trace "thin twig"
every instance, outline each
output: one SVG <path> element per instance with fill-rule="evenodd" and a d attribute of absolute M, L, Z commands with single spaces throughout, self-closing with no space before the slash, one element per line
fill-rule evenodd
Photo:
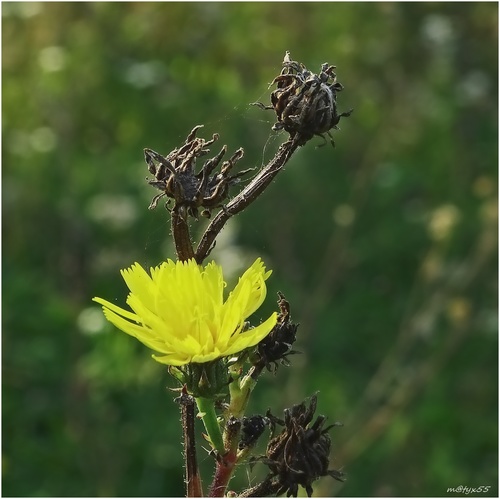
<path fill-rule="evenodd" d="M 299 145 L 300 139 L 300 135 L 296 134 L 294 139 L 290 139 L 281 145 L 273 159 L 255 176 L 253 180 L 222 209 L 214 218 L 205 231 L 197 248 L 195 258 L 200 265 L 213 248 L 214 242 L 217 236 L 231 216 L 240 212 L 250 205 L 268 186 L 285 165 Z"/>
<path fill-rule="evenodd" d="M 282 486 L 277 479 L 273 479 L 273 475 L 268 475 L 265 480 L 253 487 L 247 489 L 237 496 L 240 497 L 271 497 L 276 495 L 276 494 Z"/>

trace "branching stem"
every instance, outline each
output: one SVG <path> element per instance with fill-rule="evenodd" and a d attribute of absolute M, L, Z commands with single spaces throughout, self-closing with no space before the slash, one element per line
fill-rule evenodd
<path fill-rule="evenodd" d="M 227 486 L 233 473 L 237 458 L 236 455 L 236 450 L 230 450 L 226 455 L 219 459 L 217 463 L 214 478 L 209 491 L 208 497 L 224 497 Z"/>
<path fill-rule="evenodd" d="M 282 169 L 300 144 L 300 135 L 296 134 L 294 138 L 288 140 L 280 146 L 275 156 L 253 179 L 248 185 L 225 206 L 214 218 L 205 231 L 195 253 L 194 252 L 188 224 L 181 207 L 175 206 L 171 213 L 172 234 L 178 259 L 182 261 L 195 257 L 199 265 L 208 256 L 215 243 L 216 238 L 230 217 L 242 211 L 260 196 Z M 225 448 L 213 401 L 199 397 L 196 402 L 212 445 L 217 452 L 217 463 L 214 478 L 209 491 L 209 497 L 223 497 L 237 462 L 237 451 L 238 439 L 236 434 L 228 442 Z M 201 482 L 197 467 L 194 434 L 194 403 L 186 391 L 185 396 L 191 399 L 191 403 L 182 403 L 182 421 L 184 432 L 184 448 L 186 464 L 187 497 L 202 497 Z M 251 392 L 255 385 L 256 379 L 246 375 L 231 398 L 230 411 L 236 417 L 241 417 L 244 413 Z"/>
<path fill-rule="evenodd" d="M 297 134 L 294 139 L 289 139 L 280 146 L 275 156 L 254 178 L 249 184 L 226 205 L 214 218 L 205 231 L 197 248 L 195 258 L 200 265 L 213 248 L 215 239 L 223 227 L 230 217 L 242 211 L 248 206 L 265 190 L 275 177 L 283 168 L 293 153 L 298 147 L 301 135 Z"/>

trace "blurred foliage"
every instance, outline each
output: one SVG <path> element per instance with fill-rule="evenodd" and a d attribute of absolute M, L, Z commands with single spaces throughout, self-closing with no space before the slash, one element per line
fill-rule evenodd
<path fill-rule="evenodd" d="M 260 166 L 287 136 L 270 132 L 274 116 L 248 104 L 269 98 L 268 84 L 279 71 L 285 50 L 315 71 L 325 61 L 335 64 L 345 90 L 339 96 L 339 108 L 356 110 L 335 134 L 336 149 L 316 138 L 299 151 L 264 196 L 225 229 L 212 256 L 233 274 L 259 254 L 273 271 L 265 314 L 274 308 L 277 289 L 291 302 L 293 318 L 301 324 L 294 366 L 261 380 L 250 408 L 255 412 L 272 408 L 275 414 L 319 390 L 318 411 L 345 425 L 332 431 L 334 465 L 349 473 L 344 486 L 325 477 L 315 486 L 317 496 L 443 496 L 448 487 L 491 485 L 490 495 L 498 495 L 497 256 L 498 5 L 491 3 L 140 3 L 2 3 L 3 123 L 3 496 L 179 496 L 184 494 L 178 407 L 166 387 L 174 384 L 145 348 L 106 324 L 90 297 L 98 295 L 125 303 L 126 290 L 118 270 L 136 261 L 149 266 L 174 255 L 169 238 L 168 213 L 161 207 L 151 212 L 146 209 L 155 191 L 146 184 L 142 149 L 147 146 L 165 154 L 181 143 L 194 125 L 203 123 L 205 138 L 217 131 L 231 152 L 243 145 L 246 154 L 241 167 Z M 237 491 L 259 472 L 258 465 L 252 475 L 245 469 L 230 483 Z M 212 459 L 199 449 L 204 468 L 209 472 Z"/>

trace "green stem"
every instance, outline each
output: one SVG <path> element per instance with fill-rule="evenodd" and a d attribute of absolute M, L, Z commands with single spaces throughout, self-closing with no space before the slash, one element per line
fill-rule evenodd
<path fill-rule="evenodd" d="M 232 370 L 233 382 L 229 383 L 230 397 L 230 404 L 226 412 L 226 427 L 224 435 L 225 447 L 226 453 L 218 460 L 213 481 L 209 490 L 209 497 L 223 497 L 236 465 L 240 458 L 238 454 L 239 426 L 237 431 L 230 431 L 229 427 L 229 423 L 231 416 L 239 420 L 244 414 L 252 391 L 256 384 L 256 380 L 249 374 L 245 375 L 240 381 L 239 377 L 241 371 L 239 366 L 235 365 Z"/>
<path fill-rule="evenodd" d="M 225 453 L 221 430 L 218 422 L 213 400 L 200 397 L 197 397 L 196 402 L 199 410 L 202 415 L 202 419 L 204 423 L 205 428 L 213 446 L 222 457 Z"/>

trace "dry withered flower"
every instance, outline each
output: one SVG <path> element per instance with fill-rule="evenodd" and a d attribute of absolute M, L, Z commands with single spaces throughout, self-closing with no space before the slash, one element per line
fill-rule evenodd
<path fill-rule="evenodd" d="M 292 138 L 299 134 L 299 145 L 303 145 L 315 135 L 323 137 L 326 132 L 334 146 L 333 138 L 330 133 L 331 128 L 337 129 L 341 117 L 349 117 L 353 110 L 341 113 L 337 109 L 337 93 L 343 89 L 342 84 L 337 81 L 334 71 L 336 67 L 325 63 L 321 66 L 320 74 L 316 74 L 310 71 L 301 63 L 291 60 L 288 50 L 284 58 L 282 72 L 271 82 L 278 86 L 271 94 L 271 106 L 267 106 L 259 102 L 253 103 L 264 109 L 274 109 L 278 120 L 273 126 L 273 130 L 285 129 Z"/>
<path fill-rule="evenodd" d="M 269 334 L 257 345 L 257 349 L 251 360 L 255 368 L 255 376 L 258 376 L 265 366 L 270 371 L 275 373 L 278 367 L 278 362 L 284 365 L 288 366 L 290 363 L 287 357 L 298 352 L 292 349 L 293 344 L 296 339 L 296 334 L 298 326 L 290 321 L 290 307 L 288 302 L 282 293 L 278 292 L 278 303 L 280 310 L 276 324 Z"/>
<path fill-rule="evenodd" d="M 274 428 L 278 425 L 283 426 L 283 430 L 268 443 L 265 456 L 259 459 L 268 466 L 270 473 L 260 484 L 244 492 L 240 497 L 277 496 L 286 493 L 287 497 L 297 497 L 299 484 L 305 489 L 310 498 L 313 492 L 312 483 L 318 478 L 328 475 L 340 481 L 344 481 L 344 473 L 338 470 L 329 470 L 329 456 L 331 445 L 331 440 L 328 432 L 332 427 L 341 425 L 337 422 L 324 428 L 326 417 L 319 415 L 312 424 L 317 404 L 317 396 L 313 394 L 307 407 L 305 402 L 284 410 L 284 421 L 272 415 L 268 411 L 266 415 Z"/>
<path fill-rule="evenodd" d="M 206 161 L 200 171 L 196 172 L 196 159 L 209 153 L 208 147 L 220 137 L 215 133 L 210 141 L 196 137 L 196 133 L 203 125 L 197 125 L 190 133 L 182 146 L 171 151 L 166 157 L 148 148 L 144 149 L 145 159 L 150 173 L 154 175 L 154 179 L 147 179 L 149 184 L 163 191 L 154 197 L 150 205 L 150 209 L 155 208 L 160 198 L 166 196 L 174 200 L 174 208 L 178 209 L 185 219 L 189 215 L 198 219 L 198 208 L 203 208 L 202 215 L 209 217 L 211 209 L 221 207 L 228 196 L 229 187 L 239 182 L 244 175 L 253 169 L 247 169 L 235 175 L 229 174 L 236 162 L 242 158 L 244 153 L 241 147 L 232 155 L 230 159 L 223 162 L 219 172 L 213 173 L 221 161 L 227 150 L 225 145 L 215 157 Z"/>

